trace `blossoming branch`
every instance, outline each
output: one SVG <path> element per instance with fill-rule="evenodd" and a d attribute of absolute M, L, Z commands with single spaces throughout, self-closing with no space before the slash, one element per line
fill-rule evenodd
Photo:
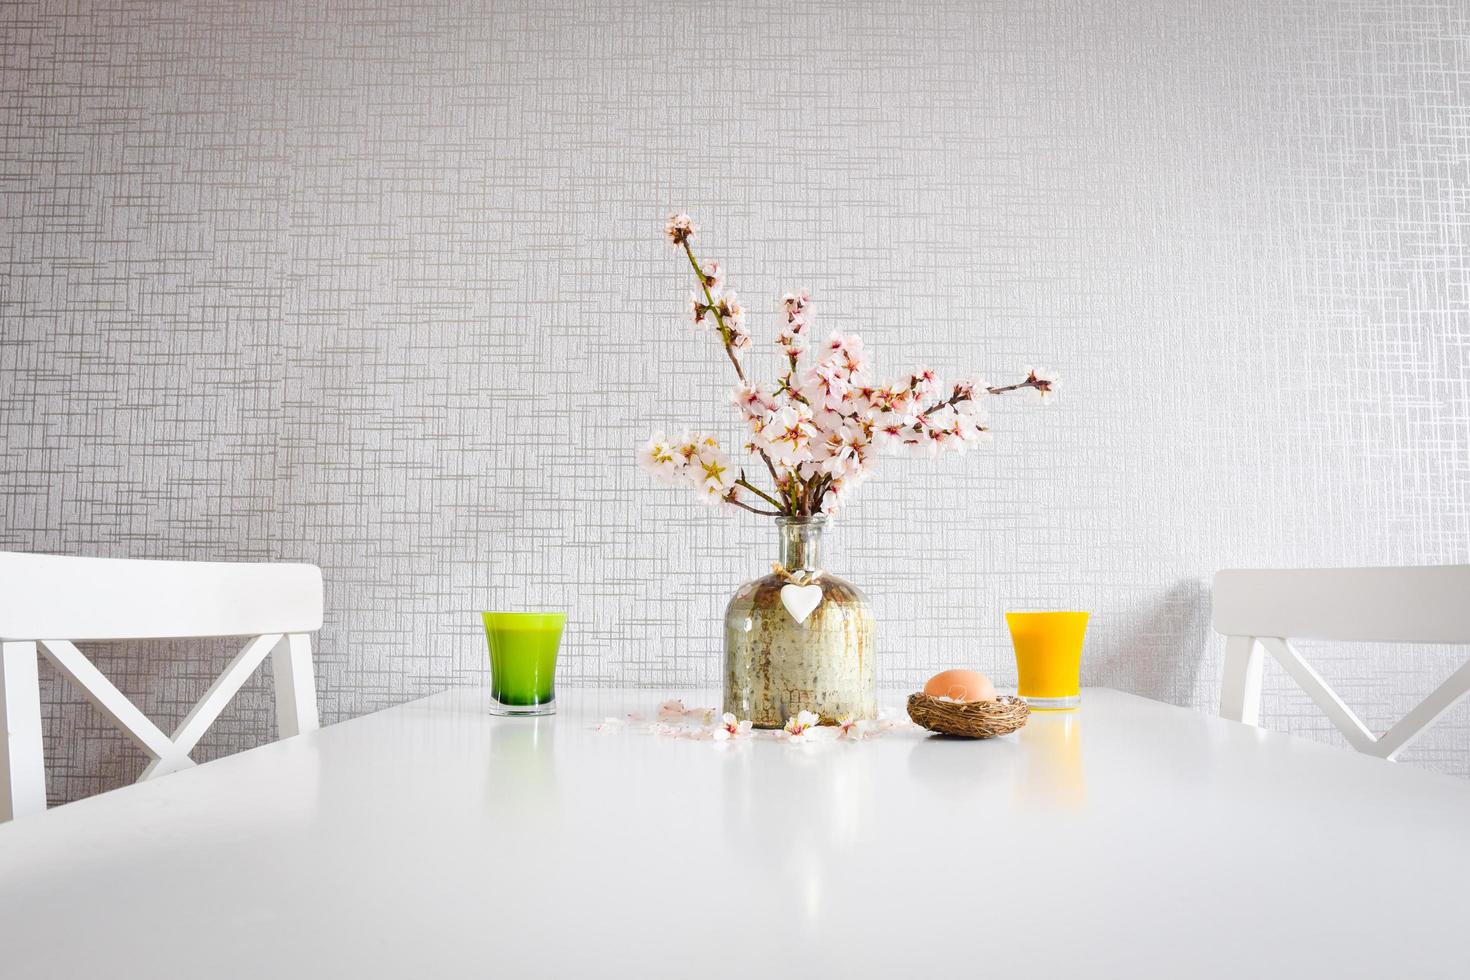
<path fill-rule="evenodd" d="M 860 337 L 833 333 L 813 348 L 810 340 L 811 298 L 805 290 L 786 294 L 782 301 L 781 328 L 775 342 L 784 357 L 784 369 L 771 388 L 748 380 L 740 357 L 752 345 L 744 309 L 733 291 L 727 291 L 719 263 L 700 264 L 691 245 L 697 228 L 686 214 L 671 215 L 664 232 L 670 243 L 685 253 L 697 284 L 689 306 L 692 324 L 717 336 L 738 380 L 732 397 L 749 433 L 743 449 L 758 459 L 770 482 L 764 489 L 751 480 L 711 435 L 691 432 L 672 440 L 657 432 L 638 454 L 641 466 L 663 479 L 692 485 L 707 502 L 732 506 L 766 516 L 809 516 L 830 511 L 869 476 L 879 455 L 900 452 L 932 457 L 989 440 L 982 398 L 1026 389 L 1043 398 L 1051 393 L 1057 378 L 1044 371 L 1030 368 L 1024 381 L 994 388 L 974 379 L 942 385 L 931 370 L 919 369 L 890 384 L 878 383 Z"/>

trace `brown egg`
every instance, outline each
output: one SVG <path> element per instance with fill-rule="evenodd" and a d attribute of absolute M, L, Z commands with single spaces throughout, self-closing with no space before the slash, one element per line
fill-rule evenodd
<path fill-rule="evenodd" d="M 925 685 L 923 693 L 933 697 L 943 697 L 958 701 L 987 701 L 996 699 L 996 691 L 991 681 L 984 675 L 976 671 L 963 669 L 950 669 L 934 675 Z"/>

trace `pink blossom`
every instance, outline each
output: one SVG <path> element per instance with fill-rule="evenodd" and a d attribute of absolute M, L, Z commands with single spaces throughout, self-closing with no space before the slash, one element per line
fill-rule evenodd
<path fill-rule="evenodd" d="M 677 213 L 670 216 L 665 227 L 665 235 L 673 246 L 683 246 L 687 241 L 691 240 L 697 231 L 697 227 L 689 216 L 683 213 Z"/>
<path fill-rule="evenodd" d="M 705 286 L 711 290 L 716 290 L 722 287 L 725 281 L 723 272 L 718 262 L 710 262 L 703 269 Z"/>
<path fill-rule="evenodd" d="M 774 398 L 758 384 L 742 383 L 734 388 L 732 395 L 732 403 L 741 408 L 742 412 L 753 413 L 757 411 L 764 413 L 776 410 L 777 404 Z"/>
<path fill-rule="evenodd" d="M 749 346 L 751 338 L 742 321 L 731 320 L 726 322 L 729 335 L 729 342 L 731 349 L 742 350 Z"/>
<path fill-rule="evenodd" d="M 803 396 L 814 405 L 839 406 L 851 388 L 850 375 L 839 361 L 823 360 L 805 374 L 802 379 L 800 389 Z"/>
<path fill-rule="evenodd" d="M 909 389 L 915 397 L 926 400 L 934 398 L 938 389 L 937 379 L 933 371 L 926 368 L 922 368 L 910 375 Z"/>
<path fill-rule="evenodd" d="M 724 321 L 727 329 L 744 328 L 745 311 L 734 292 L 729 292 L 714 297 L 714 307 Z"/>
<path fill-rule="evenodd" d="M 713 737 L 719 741 L 724 741 L 751 737 L 753 723 L 749 720 L 738 720 L 733 713 L 725 712 L 722 717 L 720 724 L 714 728 Z"/>
<path fill-rule="evenodd" d="M 656 714 L 657 723 L 653 728 L 658 734 L 673 735 L 682 734 L 686 729 L 686 723 L 691 722 L 696 725 L 707 724 L 714 718 L 715 709 L 708 707 L 700 707 L 686 708 L 681 699 L 673 699 L 659 704 Z"/>
<path fill-rule="evenodd" d="M 677 453 L 671 442 L 667 440 L 662 432 L 656 432 L 639 452 L 638 461 L 642 468 L 660 478 L 669 481 L 676 479 L 686 464 L 685 459 Z"/>
<path fill-rule="evenodd" d="M 838 478 L 855 474 L 860 471 L 862 460 L 861 451 L 864 441 L 858 428 L 844 422 L 826 432 L 820 447 L 819 471 Z"/>
<path fill-rule="evenodd" d="M 728 491 L 734 487 L 739 472 L 729 458 L 716 444 L 702 447 L 692 460 L 688 472 L 703 496 L 706 503 L 717 504 L 725 501 Z"/>
<path fill-rule="evenodd" d="M 762 424 L 761 439 L 773 459 L 787 466 L 794 466 L 810 458 L 808 448 L 815 431 L 809 409 L 798 403 L 787 405 L 768 415 Z"/>
<path fill-rule="evenodd" d="M 800 332 L 788 329 L 780 334 L 777 339 L 776 344 L 789 359 L 795 360 L 800 358 L 806 351 L 808 346 L 806 338 Z"/>
<path fill-rule="evenodd" d="M 806 737 L 808 733 L 819 724 L 819 716 L 809 711 L 801 710 L 796 716 L 789 718 L 782 730 L 789 739 L 797 739 Z"/>
<path fill-rule="evenodd" d="M 867 380 L 870 373 L 870 363 L 866 355 L 861 338 L 855 335 L 843 335 L 834 332 L 828 338 L 823 347 L 822 359 L 839 365 L 842 369 L 844 376 L 850 379 Z"/>
<path fill-rule="evenodd" d="M 804 289 L 796 292 L 789 292 L 783 296 L 782 302 L 789 321 L 801 315 L 810 301 L 810 292 Z"/>

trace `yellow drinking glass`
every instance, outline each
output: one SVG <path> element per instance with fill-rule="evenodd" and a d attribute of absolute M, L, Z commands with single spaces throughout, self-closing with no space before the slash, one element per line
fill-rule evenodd
<path fill-rule="evenodd" d="M 1018 672 L 1018 693 L 1033 709 L 1066 709 L 1080 705 L 1080 662 L 1085 632 L 1089 616 L 1088 612 L 1007 612 L 1006 619 L 1013 640 Z"/>

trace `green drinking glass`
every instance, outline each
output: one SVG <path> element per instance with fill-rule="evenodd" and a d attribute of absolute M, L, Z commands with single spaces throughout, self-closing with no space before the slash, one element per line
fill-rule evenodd
<path fill-rule="evenodd" d="M 554 713 L 554 673 L 557 654 L 566 619 L 563 613 L 483 612 L 483 618 L 488 642 L 491 673 L 491 713 L 499 715 L 546 715 Z"/>

